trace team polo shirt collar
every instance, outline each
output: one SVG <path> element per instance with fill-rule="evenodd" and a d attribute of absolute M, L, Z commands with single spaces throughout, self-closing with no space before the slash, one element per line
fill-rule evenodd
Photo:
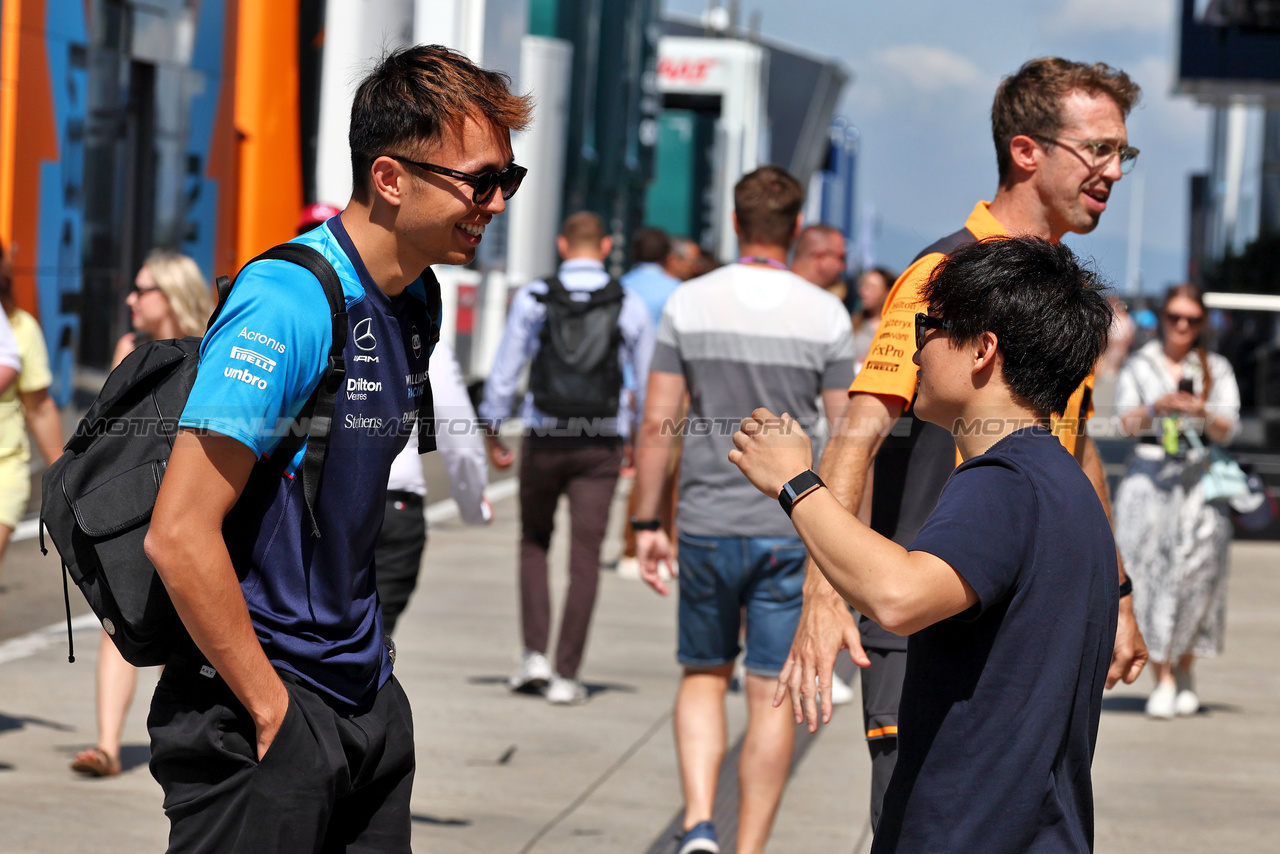
<path fill-rule="evenodd" d="M 986 201 L 979 201 L 974 207 L 965 223 L 965 228 L 979 241 L 992 237 L 1001 237 L 1008 236 L 1009 232 L 991 213 L 989 209 L 991 203 Z"/>
<path fill-rule="evenodd" d="M 396 298 L 392 298 L 383 291 L 372 278 L 360 254 L 338 216 L 334 216 L 325 223 L 350 261 L 364 290 L 366 298 L 372 299 L 374 304 L 382 306 L 383 310 L 390 310 L 391 305 L 397 305 L 408 289 Z"/>
<path fill-rule="evenodd" d="M 560 267 L 560 273 L 575 271 L 587 271 L 591 270 L 602 271 L 605 269 L 602 261 L 590 258 L 574 258 L 563 261 Z"/>

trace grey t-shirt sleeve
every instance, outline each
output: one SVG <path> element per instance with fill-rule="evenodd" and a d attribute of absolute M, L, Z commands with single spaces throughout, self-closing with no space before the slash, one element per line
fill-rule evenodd
<path fill-rule="evenodd" d="M 827 356 L 822 378 L 822 389 L 847 389 L 852 383 L 854 376 L 854 345 L 851 324 L 842 321 L 837 335 L 832 341 Z"/>
<path fill-rule="evenodd" d="M 681 355 L 673 308 L 674 299 L 670 299 L 663 311 L 658 327 L 650 370 L 674 374 L 684 374 L 684 365 Z"/>

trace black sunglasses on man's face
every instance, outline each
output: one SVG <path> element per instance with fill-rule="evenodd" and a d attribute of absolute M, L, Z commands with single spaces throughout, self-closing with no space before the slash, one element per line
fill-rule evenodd
<path fill-rule="evenodd" d="M 926 334 L 931 329 L 950 330 L 950 323 L 944 318 L 934 317 L 924 313 L 915 313 L 915 341 L 917 350 L 922 349 Z"/>
<path fill-rule="evenodd" d="M 496 189 L 501 189 L 504 200 L 509 200 L 518 189 L 528 170 L 513 163 L 500 171 L 491 171 L 476 175 L 392 154 L 387 156 L 399 162 L 431 172 L 459 179 L 473 187 L 473 204 L 482 205 L 488 202 Z"/>

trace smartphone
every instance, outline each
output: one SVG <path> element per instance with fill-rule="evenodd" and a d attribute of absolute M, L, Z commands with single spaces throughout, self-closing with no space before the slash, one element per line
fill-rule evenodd
<path fill-rule="evenodd" d="M 1194 394 L 1194 387 L 1193 380 L 1189 378 L 1182 378 L 1178 384 L 1178 391 L 1190 394 Z"/>

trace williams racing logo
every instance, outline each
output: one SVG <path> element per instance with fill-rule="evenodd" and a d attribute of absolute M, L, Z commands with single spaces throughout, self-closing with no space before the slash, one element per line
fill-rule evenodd
<path fill-rule="evenodd" d="M 233 346 L 230 352 L 230 359 L 246 362 L 268 373 L 273 372 L 277 362 L 252 350 L 245 349 L 237 346 Z"/>

